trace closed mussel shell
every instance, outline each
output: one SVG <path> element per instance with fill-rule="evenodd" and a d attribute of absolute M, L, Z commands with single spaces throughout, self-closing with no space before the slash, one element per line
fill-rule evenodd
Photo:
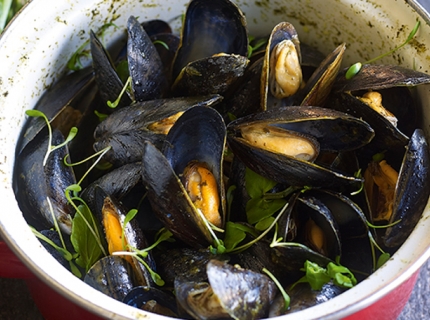
<path fill-rule="evenodd" d="M 139 23 L 134 16 L 130 16 L 127 27 L 128 31 L 127 54 L 129 73 L 131 77 L 131 83 L 135 101 L 142 101 L 162 98 L 167 93 L 168 87 L 167 75 L 163 73 L 164 69 L 161 58 L 147 33 Z"/>

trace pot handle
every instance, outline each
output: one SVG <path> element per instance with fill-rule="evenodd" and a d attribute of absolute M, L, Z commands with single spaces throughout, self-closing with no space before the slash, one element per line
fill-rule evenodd
<path fill-rule="evenodd" d="M 34 278 L 33 274 L 15 255 L 9 248 L 5 242 L 0 238 L 0 277 L 7 278 L 21 278 L 23 279 Z"/>

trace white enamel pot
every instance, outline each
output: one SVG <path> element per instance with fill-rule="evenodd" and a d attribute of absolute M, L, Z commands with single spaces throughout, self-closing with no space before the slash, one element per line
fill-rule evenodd
<path fill-rule="evenodd" d="M 33 107 L 45 89 L 64 73 L 66 61 L 89 36 L 90 29 L 96 30 L 106 22 L 113 22 L 121 28 L 111 35 L 112 41 L 120 36 L 128 17 L 132 14 L 143 20 L 153 18 L 168 20 L 183 13 L 187 0 L 144 0 L 140 1 L 88 0 L 59 1 L 33 0 L 25 7 L 0 37 L 0 202 L 3 208 L 0 212 L 0 235 L 11 250 L 34 275 L 33 282 L 29 281 L 34 298 L 46 318 L 95 318 L 100 317 L 114 319 L 162 319 L 163 317 L 132 308 L 110 298 L 88 286 L 65 269 L 44 249 L 29 229 L 16 202 L 12 188 L 12 175 L 15 157 L 15 145 L 26 117 L 24 111 Z M 429 16 L 416 1 L 392 0 L 317 0 L 312 1 L 280 0 L 276 1 L 238 1 L 240 8 L 245 12 L 251 35 L 264 35 L 278 22 L 285 20 L 295 24 L 301 41 L 317 47 L 326 54 L 342 42 L 347 42 L 345 65 L 358 61 L 363 61 L 387 51 L 404 41 L 418 19 L 422 22 L 416 40 L 380 62 L 398 64 L 425 72 L 430 72 L 430 59 L 426 50 L 430 43 Z M 354 288 L 325 303 L 281 318 L 286 319 L 394 319 L 405 304 L 415 282 L 417 272 L 430 256 L 430 207 L 427 206 L 422 218 L 406 242 L 384 266 Z M 414 91 L 423 111 L 423 125 L 426 135 L 430 138 L 430 86 L 421 86 Z M 0 247 L 4 253 L 0 267 L 17 270 L 17 262 L 12 259 L 6 261 L 6 249 Z M 45 289 L 53 294 L 45 297 Z"/>

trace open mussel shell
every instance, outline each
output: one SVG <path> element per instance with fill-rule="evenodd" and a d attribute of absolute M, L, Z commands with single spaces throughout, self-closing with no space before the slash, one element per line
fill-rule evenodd
<path fill-rule="evenodd" d="M 229 260 L 227 255 L 214 254 L 207 249 L 195 249 L 187 247 L 181 247 L 179 248 L 174 248 L 155 252 L 154 254 L 157 261 L 158 272 L 165 282 L 167 287 L 171 286 L 173 287 L 175 279 L 179 278 L 183 281 L 187 281 L 200 282 L 207 281 L 206 266 L 209 261 L 216 259 L 223 261 Z"/>
<path fill-rule="evenodd" d="M 339 73 L 333 87 L 333 92 L 346 92 L 371 89 L 375 90 L 403 86 L 411 87 L 423 84 L 427 84 L 430 83 L 430 75 L 411 69 L 396 65 L 384 65 L 364 64 L 356 75 L 351 79 L 346 79 L 345 76 L 347 69 L 345 69 Z"/>
<path fill-rule="evenodd" d="M 97 152 L 109 146 L 112 148 L 105 155 L 105 159 L 116 166 L 120 166 L 129 163 L 141 161 L 144 142 L 148 141 L 160 148 L 165 138 L 166 133 L 179 115 L 188 109 L 197 106 L 210 106 L 220 101 L 222 97 L 218 95 L 179 98 L 161 99 L 139 102 L 129 107 L 117 110 L 97 126 L 94 132 L 95 141 L 94 148 Z"/>
<path fill-rule="evenodd" d="M 108 101 L 114 101 L 119 97 L 124 85 L 117 72 L 111 57 L 93 31 L 90 31 L 90 39 L 92 62 L 94 72 L 95 80 L 97 84 L 101 98 L 105 103 Z M 118 107 L 123 107 L 131 104 L 132 100 L 127 91 L 121 98 L 118 104 Z"/>
<path fill-rule="evenodd" d="M 122 301 L 124 303 L 131 306 L 154 313 L 172 317 L 178 317 L 178 313 L 176 305 L 176 301 L 172 293 L 170 293 L 151 287 L 138 286 L 129 291 Z"/>
<path fill-rule="evenodd" d="M 362 180 L 339 172 L 334 171 L 302 159 L 266 150 L 255 146 L 242 137 L 242 129 L 258 125 L 262 125 L 307 135 L 312 137 L 318 141 L 321 150 L 338 152 L 358 148 L 369 142 L 373 137 L 373 130 L 366 122 L 344 113 L 333 112 L 325 108 L 301 106 L 303 107 L 285 107 L 252 115 L 235 120 L 228 125 L 228 143 L 234 154 L 247 166 L 254 171 L 275 181 L 294 186 L 304 186 L 336 188 L 353 184 Z"/>
<path fill-rule="evenodd" d="M 179 46 L 180 40 L 179 36 L 175 34 L 169 33 L 159 33 L 151 36 L 151 40 L 153 43 L 159 55 L 161 60 L 164 67 L 163 72 L 166 76 L 170 87 L 173 80 L 171 78 L 172 76 L 171 71 L 173 60 Z"/>
<path fill-rule="evenodd" d="M 75 212 L 73 208 L 69 203 L 65 195 L 66 188 L 76 183 L 76 179 L 73 171 L 71 167 L 64 164 L 64 157 L 69 154 L 67 146 L 54 150 L 49 154 L 46 164 L 44 164 L 44 159 L 48 149 L 48 144 L 54 145 L 58 145 L 64 142 L 64 138 L 60 131 L 53 129 L 52 136 L 52 141 L 49 140 L 48 131 L 46 126 L 38 135 L 29 142 L 18 156 L 15 169 L 15 173 L 17 181 L 17 198 L 24 215 L 32 226 L 39 229 L 48 229 L 54 227 L 53 215 L 55 217 L 61 230 L 67 234 L 71 234 L 72 220 Z"/>
<path fill-rule="evenodd" d="M 141 162 L 126 164 L 103 175 L 89 184 L 82 192 L 79 196 L 86 202 L 90 209 L 95 211 L 96 209 L 95 197 L 97 188 L 101 188 L 108 194 L 120 201 L 141 181 Z"/>
<path fill-rule="evenodd" d="M 331 283 L 324 284 L 321 290 L 312 290 L 309 284 L 305 283 L 299 283 L 291 289 L 287 288 L 286 291 L 290 298 L 290 304 L 287 310 L 284 309 L 284 305 L 285 303 L 284 298 L 280 295 L 277 296 L 273 302 L 270 308 L 269 317 L 274 317 L 299 311 L 325 302 L 337 296 L 346 290 L 339 287 L 330 282 Z"/>
<path fill-rule="evenodd" d="M 349 113 L 354 116 L 362 119 L 368 123 L 375 130 L 375 136 L 365 150 L 361 151 L 361 155 L 368 158 L 379 152 L 386 150 L 397 150 L 402 148 L 408 144 L 408 137 L 404 134 L 386 118 L 356 97 L 349 93 L 339 93 L 331 96 L 330 99 L 329 107 L 340 111 Z"/>
<path fill-rule="evenodd" d="M 109 195 L 100 187 L 95 187 L 95 197 L 96 215 L 100 222 L 108 245 L 108 249 L 110 254 L 117 251 L 128 251 L 127 247 L 124 248 L 123 244 L 139 250 L 149 247 L 149 245 L 137 222 L 137 220 L 133 219 L 125 225 L 123 231 L 123 226 L 127 213 L 126 209 L 113 197 Z M 153 285 L 153 281 L 146 267 L 134 257 L 126 257 L 125 259 L 132 265 L 137 280 L 140 285 L 150 286 Z M 151 252 L 144 259 L 146 264 L 153 270 L 156 268 L 154 259 L 152 257 Z M 121 238 L 124 234 L 124 239 Z"/>
<path fill-rule="evenodd" d="M 367 275 L 373 273 L 373 264 L 371 243 L 369 237 L 369 230 L 367 224 L 367 220 L 362 210 L 354 201 L 342 194 L 327 190 L 322 189 L 318 190 L 311 190 L 305 193 L 317 199 L 330 211 L 331 215 L 336 223 L 340 240 L 341 250 L 340 263 L 352 270 L 360 271 L 356 275 L 357 278 L 361 278 L 363 274 Z"/>
<path fill-rule="evenodd" d="M 84 282 L 101 292 L 117 300 L 122 301 L 127 294 L 135 287 L 139 285 L 137 281 L 132 267 L 128 261 L 118 256 L 107 256 L 97 261 L 90 269 L 84 278 Z"/>
<path fill-rule="evenodd" d="M 176 79 L 180 72 L 188 63 L 215 55 L 220 53 L 241 55 L 246 57 L 248 49 L 248 39 L 245 16 L 235 4 L 228 0 L 214 0 L 210 1 L 198 0 L 194 0 L 189 3 L 185 14 L 180 45 L 173 64 L 173 79 Z"/>
<path fill-rule="evenodd" d="M 85 68 L 63 77 L 48 90 L 44 94 L 38 102 L 34 109 L 41 111 L 50 122 L 63 115 L 67 121 L 60 121 L 56 124 L 62 124 L 60 129 L 65 136 L 72 126 L 76 126 L 79 122 L 84 111 L 75 109 L 73 102 L 84 94 L 89 90 L 94 87 L 94 77 L 92 68 Z M 21 152 L 28 142 L 35 138 L 40 131 L 46 126 L 45 120 L 41 117 L 30 117 L 26 122 L 24 128 L 17 146 L 17 153 Z"/>
<path fill-rule="evenodd" d="M 300 103 L 300 105 L 308 105 L 323 106 L 325 103 L 330 93 L 337 76 L 340 69 L 344 53 L 346 48 L 346 44 L 342 43 L 322 61 L 319 67 L 315 71 L 307 82 L 306 85 L 299 96 L 304 96 L 303 100 Z"/>
<path fill-rule="evenodd" d="M 408 145 L 399 173 L 399 178 L 396 187 L 393 208 L 393 213 L 389 222 L 392 223 L 400 219 L 400 222 L 387 229 L 384 238 L 384 244 L 389 247 L 398 247 L 404 242 L 418 222 L 427 203 L 427 200 L 430 194 L 430 175 L 429 148 L 422 129 L 417 129 L 412 136 Z"/>
<path fill-rule="evenodd" d="M 177 300 L 181 307 L 195 319 L 225 318 L 242 319 L 259 319 L 267 316 L 270 304 L 275 296 L 277 291 L 276 286 L 266 275 L 227 264 L 227 263 L 216 260 L 211 260 L 207 265 L 206 270 L 208 278 L 208 282 L 189 282 L 175 281 L 175 289 Z"/>
<path fill-rule="evenodd" d="M 128 66 L 135 101 L 141 101 L 157 99 L 164 97 L 168 89 L 167 75 L 163 73 L 164 69 L 161 59 L 149 36 L 134 16 L 130 16 L 127 27 L 128 33 L 127 52 Z"/>
<path fill-rule="evenodd" d="M 296 225 L 298 226 L 297 237 L 295 240 L 301 239 L 302 243 L 323 255 L 328 257 L 333 260 L 341 256 L 341 241 L 342 241 L 338 226 L 331 211 L 321 200 L 306 193 L 305 193 L 297 198 L 295 215 Z"/>
<path fill-rule="evenodd" d="M 222 162 L 226 136 L 225 124 L 220 114 L 215 110 L 209 107 L 195 107 L 186 111 L 176 122 L 169 132 L 163 147 L 163 152 L 159 151 L 153 144 L 146 143 L 143 150 L 142 165 L 142 172 L 143 182 L 147 186 L 149 199 L 158 217 L 175 236 L 192 246 L 199 248 L 213 242 L 205 220 L 194 204 L 181 180 L 184 175 L 184 170 L 194 163 L 204 164 L 215 180 L 217 197 L 219 202 L 219 207 L 218 211 L 221 228 L 224 223 L 225 207 L 225 194 L 222 176 Z"/>
<path fill-rule="evenodd" d="M 261 98 L 261 105 L 264 110 L 268 108 L 269 95 L 277 99 L 282 99 L 294 95 L 299 89 L 302 81 L 300 43 L 297 32 L 292 24 L 287 22 L 281 22 L 273 28 L 267 44 L 262 69 L 260 86 Z"/>

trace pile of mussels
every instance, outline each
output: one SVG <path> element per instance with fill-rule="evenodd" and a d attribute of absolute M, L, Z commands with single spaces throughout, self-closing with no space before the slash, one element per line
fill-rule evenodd
<path fill-rule="evenodd" d="M 16 150 L 15 194 L 28 223 L 41 233 L 59 244 L 54 215 L 67 246 L 73 253 L 69 239 L 77 206 L 85 202 L 99 226 L 105 251 L 94 265 L 83 267 L 86 282 L 116 299 L 140 308 L 177 317 L 205 319 L 210 318 L 254 319 L 293 312 L 325 301 L 345 291 L 330 280 L 321 290 L 314 290 L 306 283 L 290 287 L 303 276 L 304 262 L 310 261 L 324 268 L 331 262 L 348 267 L 360 282 L 375 270 L 375 260 L 381 252 L 394 253 L 413 229 L 421 215 L 430 193 L 428 145 L 418 123 L 421 116 L 408 87 L 430 82 L 429 75 L 391 65 L 364 65 L 358 74 L 348 80 L 340 66 L 347 45 L 342 44 L 326 57 L 315 49 L 300 42 L 294 26 L 287 22 L 276 24 L 261 50 L 254 50 L 251 56 L 245 17 L 237 6 L 227 0 L 193 0 L 188 4 L 180 36 L 173 34 L 169 25 L 161 20 L 138 22 L 132 15 L 128 20 L 126 45 L 114 56 L 105 49 L 95 33 L 90 36 L 92 66 L 67 75 L 45 93 L 36 106 L 50 121 L 52 140 L 43 117 L 29 117 Z M 112 254 L 117 251 L 146 249 L 162 227 L 169 230 L 175 241 L 164 242 L 140 258 Z M 283 200 L 275 212 L 256 219 L 250 212 L 251 203 L 271 203 L 272 199 Z M 82 159 L 103 149 L 102 165 L 85 172 L 96 163 L 90 161 L 78 166 L 66 166 L 64 160 Z M 291 297 L 290 307 L 276 302 L 280 293 L 272 278 L 262 271 L 263 267 L 270 272 Z M 52 151 L 44 161 L 48 145 L 60 145 L 72 126 L 79 128 L 77 136 L 65 146 Z M 235 248 L 226 246 L 230 225 L 246 231 Z M 249 191 L 264 188 L 254 184 L 250 176 L 257 176 L 272 183 L 270 188 L 256 195 Z M 82 191 L 66 198 L 66 188 L 77 183 L 77 177 L 85 177 L 78 181 Z M 133 207 L 138 209 L 137 217 L 124 224 L 125 216 Z M 67 260 L 43 241 L 65 266 L 71 268 Z M 150 269 L 164 279 L 163 287 L 150 275 Z M 117 109 L 107 108 L 107 102 L 119 98 Z M 125 93 L 121 93 L 129 76 L 131 81 Z M 269 228 L 261 228 L 261 220 L 269 221 Z M 107 115 L 102 121 L 96 114 Z M 387 226 L 377 230 L 373 225 Z M 126 72 L 118 72 L 124 65 Z"/>

